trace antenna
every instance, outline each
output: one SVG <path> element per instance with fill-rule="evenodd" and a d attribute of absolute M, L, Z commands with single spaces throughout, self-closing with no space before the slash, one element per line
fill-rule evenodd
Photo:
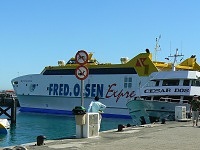
<path fill-rule="evenodd" d="M 182 49 L 183 45 L 182 44 L 182 40 L 181 43 L 181 52 L 182 54 Z"/>
<path fill-rule="evenodd" d="M 180 54 L 179 56 L 178 52 L 178 48 L 177 47 L 176 52 L 173 56 L 170 54 L 171 55 L 167 57 L 175 57 L 174 58 L 174 62 L 172 64 L 172 71 L 175 71 L 176 70 L 175 66 L 176 60 L 177 62 L 177 57 L 183 56 L 185 55 Z"/>
<path fill-rule="evenodd" d="M 171 40 L 170 42 L 170 57 L 171 55 Z"/>
<path fill-rule="evenodd" d="M 155 51 L 155 62 L 157 59 L 157 51 L 161 51 L 161 49 L 159 43 L 160 38 L 161 40 L 161 36 L 160 34 L 159 38 L 156 38 L 156 42 Z"/>

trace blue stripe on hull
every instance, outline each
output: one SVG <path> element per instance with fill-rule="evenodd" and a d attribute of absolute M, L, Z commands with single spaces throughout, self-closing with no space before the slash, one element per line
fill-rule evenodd
<path fill-rule="evenodd" d="M 24 107 L 20 107 L 20 110 L 18 111 L 25 112 L 30 112 L 41 113 L 56 114 L 57 114 L 72 115 L 72 111 L 59 110 L 47 109 L 34 108 Z"/>
<path fill-rule="evenodd" d="M 69 115 L 73 115 L 72 112 L 73 111 L 61 110 L 45 109 L 37 108 L 21 107 L 20 107 L 19 111 L 24 112 L 30 112 L 41 113 L 54 114 Z M 110 114 L 105 114 L 107 113 L 101 115 L 106 118 L 120 118 L 127 119 L 131 119 L 131 116 L 127 115 Z"/>

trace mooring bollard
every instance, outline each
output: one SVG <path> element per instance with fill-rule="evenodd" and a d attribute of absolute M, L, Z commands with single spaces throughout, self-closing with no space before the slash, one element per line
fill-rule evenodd
<path fill-rule="evenodd" d="M 119 124 L 118 127 L 118 131 L 123 131 L 123 128 L 125 128 L 125 126 L 121 124 Z"/>
<path fill-rule="evenodd" d="M 46 137 L 42 135 L 38 136 L 37 137 L 37 146 L 45 145 L 44 144 L 44 139 L 46 139 Z"/>

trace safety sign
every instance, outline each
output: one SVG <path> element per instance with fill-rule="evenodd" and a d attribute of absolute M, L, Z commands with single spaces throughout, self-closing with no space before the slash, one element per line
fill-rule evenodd
<path fill-rule="evenodd" d="M 85 50 L 81 50 L 77 52 L 75 58 L 76 63 L 81 64 L 79 65 L 83 65 L 87 63 L 88 61 L 88 56 L 87 52 L 83 51 Z"/>
<path fill-rule="evenodd" d="M 87 67 L 83 66 L 78 66 L 75 71 L 75 73 L 76 77 L 80 80 L 83 80 L 87 78 L 89 73 L 89 71 Z"/>

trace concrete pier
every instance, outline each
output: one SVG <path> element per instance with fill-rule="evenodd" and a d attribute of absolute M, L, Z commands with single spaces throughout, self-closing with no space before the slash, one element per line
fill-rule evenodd
<path fill-rule="evenodd" d="M 101 132 L 100 133 L 99 137 L 91 138 L 84 138 L 80 139 L 72 138 L 56 140 L 48 140 L 44 141 L 45 145 L 39 146 L 35 146 L 36 142 L 27 144 L 21 146 L 29 150 L 61 150 L 65 149 L 72 150 L 76 149 L 77 150 L 103 150 L 101 149 L 108 150 L 166 150 L 178 149 L 185 150 L 200 150 L 200 127 L 192 127 L 192 122 L 178 122 L 172 121 L 174 122 L 166 122 L 166 124 L 157 123 L 155 124 L 148 124 L 143 126 L 133 127 L 128 127 L 119 132 L 117 129 Z M 13 148 L 15 147 L 10 147 Z"/>

